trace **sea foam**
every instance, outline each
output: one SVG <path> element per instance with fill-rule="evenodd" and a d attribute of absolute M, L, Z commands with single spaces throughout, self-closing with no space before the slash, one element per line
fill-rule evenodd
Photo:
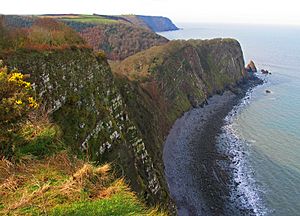
<path fill-rule="evenodd" d="M 249 90 L 244 98 L 239 105 L 235 106 L 231 112 L 227 115 L 225 119 L 225 123 L 220 134 L 217 138 L 218 148 L 219 153 L 224 154 L 229 157 L 229 161 L 221 164 L 220 163 L 221 169 L 228 171 L 231 178 L 230 183 L 230 195 L 228 204 L 230 208 L 237 208 L 249 212 L 250 215 L 255 215 L 260 216 L 267 215 L 269 211 L 264 205 L 263 201 L 261 198 L 261 194 L 264 193 L 263 189 L 259 187 L 255 179 L 254 174 L 248 159 L 250 153 L 248 149 L 251 142 L 245 140 L 240 137 L 235 127 L 236 126 L 234 121 L 240 112 L 250 103 L 252 90 Z"/>

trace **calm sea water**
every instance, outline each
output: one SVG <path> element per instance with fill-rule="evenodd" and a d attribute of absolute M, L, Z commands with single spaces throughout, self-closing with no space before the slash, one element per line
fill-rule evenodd
<path fill-rule="evenodd" d="M 227 142 L 219 144 L 227 147 L 227 153 L 234 157 L 233 165 L 235 170 L 234 180 L 239 183 L 232 193 L 232 199 L 239 199 L 240 203 L 246 207 L 254 208 L 257 215 L 293 216 L 300 215 L 300 41 L 300 27 L 282 26 L 231 25 L 217 24 L 181 24 L 183 30 L 160 33 L 170 39 L 203 39 L 223 37 L 236 38 L 242 45 L 246 63 L 252 58 L 260 69 L 267 69 L 273 73 L 269 76 L 260 76 L 267 81 L 264 85 L 257 87 L 249 94 L 249 98 L 244 100 L 226 119 L 226 124 L 220 137 L 227 137 Z M 271 94 L 264 93 L 266 89 L 271 90 Z"/>

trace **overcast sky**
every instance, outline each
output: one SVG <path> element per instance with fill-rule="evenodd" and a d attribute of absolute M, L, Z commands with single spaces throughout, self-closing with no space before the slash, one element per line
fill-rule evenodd
<path fill-rule="evenodd" d="M 285 24 L 300 25 L 300 1 L 294 0 L 207 0 L 119 0 L 0 0 L 0 14 L 32 14 L 55 13 L 73 13 L 90 14 L 94 13 L 105 14 L 130 14 L 153 15 L 160 15 L 169 17 L 175 22 L 203 22 L 234 23 L 249 23 L 272 24 Z"/>

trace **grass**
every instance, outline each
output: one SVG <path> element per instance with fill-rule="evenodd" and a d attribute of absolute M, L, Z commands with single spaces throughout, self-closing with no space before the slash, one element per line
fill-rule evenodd
<path fill-rule="evenodd" d="M 51 215 L 74 216 L 84 216 L 88 214 L 91 215 L 112 216 L 131 215 L 164 215 L 154 210 L 148 210 L 130 193 L 123 192 L 114 195 L 107 199 L 103 199 L 91 202 L 84 202 L 74 203 L 70 205 L 57 207 L 49 214 Z"/>
<path fill-rule="evenodd" d="M 23 155 L 30 155 L 28 154 L 35 156 L 39 158 L 49 155 L 63 149 L 63 145 L 58 142 L 53 143 L 53 139 L 54 141 L 56 137 L 56 128 L 52 127 L 47 127 L 49 128 L 46 128 L 29 142 L 28 144 L 19 147 L 19 152 Z"/>
<path fill-rule="evenodd" d="M 118 21 L 110 19 L 105 18 L 100 16 L 86 15 L 78 15 L 80 16 L 76 16 L 67 18 L 61 17 L 62 20 L 67 21 L 73 21 L 86 23 L 101 24 L 109 24 L 118 23 Z"/>

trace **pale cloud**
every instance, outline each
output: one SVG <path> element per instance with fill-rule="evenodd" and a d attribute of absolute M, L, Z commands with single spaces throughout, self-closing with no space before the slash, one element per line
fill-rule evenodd
<path fill-rule="evenodd" d="M 94 13 L 105 14 L 132 14 L 159 15 L 168 16 L 176 22 L 215 22 L 248 23 L 259 23 L 263 24 L 267 23 L 276 24 L 293 24 L 300 25 L 299 3 L 295 0 L 253 0 L 249 1 L 237 0 L 183 0 L 179 1 L 165 0 L 50 0 L 0 0 L 0 13 L 9 14 L 32 14 L 55 13 L 81 13 L 90 14 Z"/>

